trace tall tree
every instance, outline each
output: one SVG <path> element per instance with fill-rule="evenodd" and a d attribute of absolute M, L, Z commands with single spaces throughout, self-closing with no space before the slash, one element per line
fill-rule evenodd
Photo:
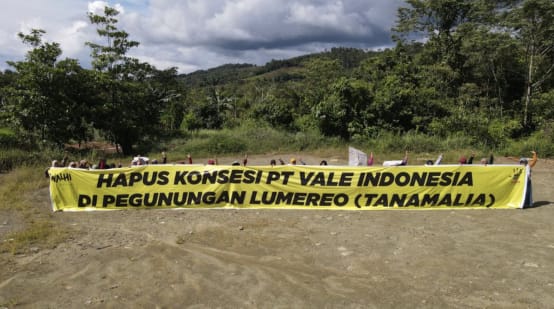
<path fill-rule="evenodd" d="M 177 79 L 177 68 L 171 68 L 163 71 L 155 71 L 152 78 L 152 94 L 161 102 L 164 107 L 162 112 L 160 121 L 163 129 L 170 132 L 174 132 L 178 130 L 184 117 L 184 101 L 186 92 L 182 83 L 179 83 Z"/>
<path fill-rule="evenodd" d="M 114 8 L 106 6 L 102 15 L 88 14 L 89 19 L 92 24 L 97 26 L 97 32 L 100 37 L 105 39 L 105 44 L 90 42 L 85 42 L 92 50 L 92 64 L 97 73 L 97 78 L 103 87 L 103 107 L 97 115 L 97 123 L 108 139 L 120 146 L 124 154 L 132 154 L 134 145 L 150 136 L 155 136 L 159 127 L 161 113 L 160 108 L 161 101 L 152 99 L 153 94 L 151 85 L 147 84 L 155 69 L 151 66 L 127 55 L 130 49 L 139 45 L 137 41 L 129 40 L 129 34 L 123 30 L 117 28 L 119 12 Z"/>
<path fill-rule="evenodd" d="M 93 60 L 92 64 L 95 69 L 115 75 L 114 78 L 123 78 L 116 75 L 124 73 L 125 69 L 132 58 L 128 57 L 127 53 L 131 48 L 139 46 L 139 42 L 128 39 L 129 34 L 123 30 L 118 29 L 116 26 L 119 21 L 115 18 L 119 15 L 119 11 L 107 5 L 104 9 L 104 15 L 98 15 L 91 12 L 88 13 L 89 20 L 92 24 L 97 25 L 97 32 L 99 36 L 106 39 L 105 45 L 98 44 L 93 42 L 86 42 L 85 44 L 91 47 Z"/>
<path fill-rule="evenodd" d="M 476 1 L 464 0 L 407 0 L 408 7 L 401 7 L 398 11 L 398 20 L 394 30 L 399 36 L 397 38 L 407 37 L 415 33 L 428 38 L 428 45 L 434 47 L 435 53 L 435 61 L 444 61 L 454 68 L 460 68 L 463 60 L 459 52 L 461 45 L 461 37 L 455 35 L 457 28 L 462 24 L 468 21 L 475 6 Z"/>
<path fill-rule="evenodd" d="M 552 86 L 554 67 L 554 2 L 550 0 L 526 0 L 524 1 L 518 1 L 516 8 L 508 12 L 507 25 L 510 33 L 515 33 L 522 45 L 524 50 L 526 68 L 526 72 L 523 111 L 523 122 L 524 126 L 528 126 L 530 122 L 529 112 L 535 92 L 541 89 L 545 82 L 550 81 Z"/>
<path fill-rule="evenodd" d="M 522 86 L 524 67 L 522 63 L 517 40 L 508 34 L 497 31 L 493 31 L 488 27 L 471 27 L 467 24 L 462 33 L 464 39 L 462 51 L 467 60 L 464 65 L 466 73 L 466 82 L 477 85 L 479 91 L 475 93 L 480 99 L 482 107 L 488 107 L 483 111 L 493 117 L 502 117 L 506 115 L 512 115 L 516 107 L 514 103 L 521 99 L 523 92 Z M 460 96 L 464 95 L 463 88 L 460 88 Z"/>

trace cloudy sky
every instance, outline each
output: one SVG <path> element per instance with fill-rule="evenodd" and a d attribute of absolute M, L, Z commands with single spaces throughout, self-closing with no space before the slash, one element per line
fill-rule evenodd
<path fill-rule="evenodd" d="M 207 69 L 228 63 L 246 63 L 262 65 L 273 59 L 286 59 L 335 47 L 354 47 L 368 49 L 378 49 L 391 46 L 390 29 L 395 22 L 396 10 L 405 1 L 397 0 L 181 0 L 130 0 L 108 1 L 64 0 L 0 0 L 2 7 L 0 14 L 0 70 L 8 69 L 7 60 L 21 61 L 29 47 L 21 43 L 16 33 L 29 33 L 30 29 L 36 28 L 46 30 L 45 41 L 60 43 L 64 57 L 77 58 L 83 66 L 90 67 L 90 49 L 83 44 L 88 41 L 101 43 L 93 25 L 88 22 L 87 12 L 100 13 L 105 5 L 115 7 L 120 11 L 118 27 L 130 34 L 130 39 L 140 42 L 139 47 L 133 49 L 129 54 L 162 69 L 177 67 L 180 73 L 187 73 L 202 69 Z"/>

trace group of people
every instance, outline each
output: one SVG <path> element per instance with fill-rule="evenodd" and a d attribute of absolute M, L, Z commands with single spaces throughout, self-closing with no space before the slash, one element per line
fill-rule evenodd
<path fill-rule="evenodd" d="M 69 161 L 67 152 L 61 161 L 55 160 L 52 161 L 51 167 L 63 167 L 87 169 L 99 169 L 120 168 L 124 166 L 120 163 L 117 164 L 113 163 L 108 164 L 105 159 L 101 158 L 98 163 L 94 164 L 85 159 L 78 161 Z M 133 157 L 129 166 L 137 166 L 157 164 L 167 164 L 167 156 L 166 152 L 162 152 L 160 161 L 139 155 Z M 292 156 L 287 164 L 282 158 L 270 159 L 269 166 L 276 166 L 278 161 L 280 165 L 307 165 L 300 157 L 298 160 Z M 403 166 L 408 165 L 408 160 L 409 156 L 406 150 L 404 157 L 400 160 L 387 160 L 383 161 L 383 166 Z M 537 153 L 532 151 L 533 156 L 530 158 L 521 158 L 507 157 L 524 165 L 528 165 L 532 167 L 537 163 Z M 463 155 L 459 158 L 458 163 L 462 165 L 469 165 L 474 163 L 475 153 L 473 153 L 467 157 Z M 424 165 L 429 166 L 442 164 L 443 156 L 441 153 L 436 160 L 427 160 Z M 242 163 L 238 160 L 232 161 L 231 166 L 247 166 L 248 160 L 247 154 L 242 158 Z M 491 153 L 488 158 L 482 158 L 479 164 L 486 165 L 490 165 L 494 163 L 494 157 Z M 193 164 L 193 160 L 191 155 L 187 153 L 187 159 L 182 161 L 176 161 L 177 164 Z M 373 166 L 375 161 L 374 153 L 372 151 L 367 159 L 367 166 Z M 218 160 L 216 156 L 207 160 L 207 165 L 219 165 Z M 327 160 L 322 160 L 318 165 L 328 165 Z"/>
<path fill-rule="evenodd" d="M 400 160 L 387 160 L 383 161 L 383 166 L 403 166 L 408 165 L 408 160 L 409 156 L 406 150 L 404 157 Z M 475 157 L 475 155 L 473 152 L 467 159 L 465 155 L 463 155 L 459 158 L 458 163 L 462 165 L 472 164 Z M 436 160 L 427 160 L 423 165 L 428 166 L 438 165 L 442 164 L 443 154 L 439 154 Z M 494 160 L 493 154 L 490 154 L 489 158 L 481 158 L 480 163 L 484 165 L 488 165 L 493 164 Z M 372 166 L 375 160 L 373 152 L 371 152 L 367 160 L 367 165 Z"/>
<path fill-rule="evenodd" d="M 475 153 L 473 153 L 468 157 L 470 158 L 466 158 L 466 156 L 462 155 L 459 160 L 459 164 L 473 164 L 474 156 L 475 158 Z M 485 157 L 480 160 L 480 164 L 486 165 L 490 165 L 494 163 L 494 157 L 492 153 L 491 153 L 489 157 L 490 158 L 487 158 Z"/>
<path fill-rule="evenodd" d="M 289 160 L 289 164 L 288 165 L 297 165 L 297 161 L 294 157 Z M 278 159 L 280 165 L 287 165 L 286 163 L 283 159 L 279 158 Z M 271 159 L 270 161 L 270 165 L 273 166 L 277 165 L 275 159 Z M 302 165 L 306 165 L 306 163 L 301 159 L 299 159 L 299 163 Z"/>
<path fill-rule="evenodd" d="M 50 167 L 45 170 L 46 177 L 49 177 L 49 169 L 53 167 L 63 167 L 85 169 L 102 169 L 121 168 L 122 164 L 109 163 L 103 158 L 99 159 L 98 164 L 92 164 L 88 160 L 84 159 L 77 161 L 69 161 L 69 157 L 67 151 L 61 161 L 53 160 Z M 529 172 L 527 180 L 527 189 L 524 204 L 524 208 L 533 206 L 531 179 L 531 170 L 536 164 L 538 160 L 538 156 L 536 151 L 531 151 L 532 158 L 523 157 L 519 158 L 509 157 L 508 158 L 517 162 L 522 165 L 529 167 Z M 162 159 L 160 163 L 155 159 L 150 160 L 149 158 L 138 155 L 134 157 L 131 162 L 131 166 L 138 166 L 152 164 L 167 164 L 167 154 L 162 151 Z M 277 159 L 280 165 L 295 165 L 298 163 L 302 165 L 307 165 L 302 159 L 298 160 L 294 157 L 290 159 L 288 164 L 281 158 L 270 160 L 270 166 L 277 166 Z M 404 157 L 400 160 L 383 161 L 383 166 L 403 166 L 408 164 L 408 152 L 406 151 Z M 473 164 L 475 153 L 473 153 L 468 157 L 462 155 L 457 162 L 462 165 Z M 441 153 L 436 160 L 427 160 L 425 166 L 434 165 L 441 165 L 443 157 Z M 494 163 L 494 157 L 491 153 L 488 158 L 481 158 L 480 163 L 484 165 L 489 165 Z M 188 153 L 186 161 L 177 161 L 176 164 L 193 164 L 192 156 Z M 375 158 L 372 151 L 367 159 L 367 166 L 371 166 L 375 163 Z M 217 158 L 207 160 L 207 165 L 218 165 Z M 246 166 L 248 162 L 248 155 L 245 155 L 242 160 L 242 166 Z M 231 163 L 232 166 L 240 166 L 241 162 L 236 160 Z M 322 160 L 319 165 L 327 165 L 327 160 Z"/>
<path fill-rule="evenodd" d="M 519 158 L 509 157 L 508 158 L 519 163 L 521 165 L 530 167 L 527 179 L 527 188 L 523 206 L 523 208 L 533 207 L 533 205 L 531 175 L 531 170 L 536 164 L 538 160 L 538 156 L 536 151 L 531 151 L 532 156 L 531 158 L 523 157 Z M 408 161 L 408 152 L 406 152 L 404 158 L 401 160 L 384 161 L 382 166 L 400 166 L 407 165 Z M 472 164 L 475 157 L 475 153 L 473 153 L 467 158 L 463 155 L 459 158 L 458 163 L 462 165 L 468 165 Z M 488 158 L 482 158 L 479 163 L 485 166 L 494 164 L 494 157 L 492 152 Z M 426 166 L 439 165 L 442 163 L 443 156 L 441 153 L 436 160 L 427 160 L 425 164 Z M 372 151 L 367 160 L 367 165 L 372 166 L 374 162 L 374 156 Z"/>
<path fill-rule="evenodd" d="M 270 160 L 269 165 L 273 167 L 277 165 L 277 160 L 279 163 L 279 165 L 307 165 L 307 163 L 300 158 L 298 159 L 297 159 L 293 157 L 289 159 L 289 163 L 287 163 L 281 158 L 276 159 L 272 159 Z M 212 159 L 208 159 L 207 164 L 210 165 L 218 165 L 218 161 L 216 157 Z M 247 166 L 248 160 L 248 155 L 245 155 L 243 159 L 242 160 L 242 166 Z M 238 161 L 240 160 L 236 160 L 231 163 L 232 166 L 241 166 L 241 162 Z M 190 154 L 187 156 L 188 160 L 188 164 L 192 164 L 192 159 L 190 155 Z M 322 160 L 319 165 L 328 165 L 327 161 L 326 160 Z M 183 164 L 187 163 L 182 161 L 180 162 L 176 162 L 179 163 Z"/>
<path fill-rule="evenodd" d="M 101 158 L 97 164 L 92 163 L 86 159 L 84 159 L 77 161 L 69 161 L 67 153 L 61 161 L 57 160 L 53 160 L 50 165 L 45 171 L 45 177 L 50 177 L 48 172 L 50 168 L 65 167 L 75 169 L 104 169 L 121 168 L 122 164 L 120 163 L 116 165 L 115 163 L 107 163 L 106 159 Z"/>

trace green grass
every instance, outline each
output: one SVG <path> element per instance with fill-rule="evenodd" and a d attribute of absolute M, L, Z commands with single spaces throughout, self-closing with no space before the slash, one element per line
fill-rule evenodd
<path fill-rule="evenodd" d="M 443 162 L 456 163 L 462 154 L 467 157 L 475 152 L 475 162 L 482 158 L 487 157 L 492 153 L 499 156 L 518 156 L 527 154 L 531 150 L 537 150 L 542 157 L 550 157 L 554 155 L 554 143 L 549 142 L 549 137 L 542 134 L 536 134 L 524 140 L 509 140 L 500 148 L 492 148 L 483 142 L 462 133 L 458 133 L 445 137 L 434 136 L 413 132 L 398 134 L 390 132 L 383 132 L 374 137 L 356 136 L 349 142 L 323 136 L 316 131 L 298 132 L 291 133 L 255 123 L 246 123 L 237 128 L 218 130 L 201 130 L 185 133 L 183 137 L 167 142 L 159 147 L 168 151 L 168 161 L 183 160 L 189 153 L 195 158 L 231 156 L 240 157 L 246 153 L 250 155 L 263 154 L 296 153 L 303 152 L 324 157 L 332 155 L 346 155 L 348 146 L 353 146 L 368 153 L 373 151 L 377 157 L 388 159 L 401 159 L 407 150 L 411 159 L 411 164 L 423 163 L 425 158 L 434 159 L 441 153 L 444 157 Z M 159 158 L 161 149 L 147 155 L 154 158 Z"/>
<path fill-rule="evenodd" d="M 344 145 L 334 138 L 329 138 L 323 137 L 315 132 L 300 132 L 292 133 L 268 127 L 252 124 L 244 124 L 240 128 L 217 130 L 201 130 L 187 133 L 183 138 L 173 140 L 167 143 L 165 147 L 168 151 L 170 160 L 177 158 L 185 158 L 187 154 L 191 154 L 195 157 L 208 157 L 230 155 L 256 154 L 275 153 L 309 151 L 317 151 L 318 149 L 333 148 Z M 152 154 L 153 158 L 159 154 Z"/>
<path fill-rule="evenodd" d="M 17 167 L 29 165 L 41 165 L 49 166 L 52 160 L 55 159 L 61 160 L 62 155 L 60 151 L 50 149 L 46 149 L 31 151 L 24 149 L 17 148 L 13 147 L 9 148 L 3 147 L 5 148 L 0 147 L 0 173 L 9 171 Z"/>
<path fill-rule="evenodd" d="M 444 162 L 455 163 L 461 155 L 476 154 L 476 160 L 491 154 L 517 157 L 527 155 L 532 150 L 536 150 L 542 158 L 554 156 L 554 133 L 546 129 L 542 130 L 527 138 L 517 140 L 505 138 L 501 147 L 492 148 L 490 144 L 461 132 L 453 133 L 445 137 L 428 135 L 413 131 L 401 134 L 392 132 L 382 131 L 373 136 L 355 136 L 348 142 L 332 137 L 325 137 L 316 130 L 307 125 L 305 130 L 294 132 L 278 129 L 251 119 L 232 129 L 187 131 L 182 133 L 180 137 L 153 142 L 145 151 L 142 147 L 139 154 L 161 160 L 161 151 L 166 151 L 169 162 L 185 160 L 189 153 L 195 158 L 224 157 L 228 156 L 240 158 L 244 155 L 294 153 L 304 153 L 326 157 L 346 154 L 349 145 L 367 152 L 373 152 L 380 158 L 402 158 L 405 151 L 409 152 L 411 158 L 435 158 L 440 154 L 444 154 Z M 56 149 L 44 150 L 31 152 L 12 148 L 4 149 L 0 148 L 0 172 L 5 172 L 22 165 L 39 164 L 47 168 L 53 159 L 62 160 L 63 152 Z M 85 159 L 95 163 L 105 156 L 109 163 L 128 165 L 133 155 L 105 154 L 96 150 L 82 150 L 68 154 L 70 162 Z M 419 164 L 418 160 L 410 162 L 414 164 Z"/>
<path fill-rule="evenodd" d="M 553 133 L 546 130 L 540 131 L 525 139 L 514 140 L 507 138 L 501 147 L 493 148 L 482 141 L 460 132 L 443 137 L 427 135 L 413 131 L 401 134 L 383 131 L 374 136 L 356 136 L 348 142 L 336 138 L 323 136 L 315 129 L 293 132 L 278 129 L 253 121 L 248 121 L 233 129 L 211 130 L 200 130 L 192 132 L 184 132 L 180 137 L 156 143 L 147 151 L 141 150 L 141 154 L 161 161 L 161 151 L 166 151 L 169 162 L 184 160 L 189 153 L 195 158 L 223 157 L 227 156 L 241 157 L 245 154 L 253 155 L 260 154 L 303 153 L 326 157 L 346 154 L 348 146 L 353 146 L 368 153 L 373 152 L 380 158 L 401 159 L 407 150 L 412 158 L 435 158 L 440 154 L 444 154 L 444 162 L 455 163 L 461 155 L 476 154 L 476 160 L 492 154 L 506 156 L 525 156 L 532 150 L 536 150 L 542 158 L 554 156 L 554 142 Z M 55 149 L 30 152 L 12 148 L 4 149 L 0 148 L 0 172 L 5 172 L 17 167 L 32 164 L 48 167 L 53 159 L 62 160 L 63 152 Z M 70 162 L 86 159 L 96 164 L 101 156 L 106 157 L 109 163 L 120 163 L 127 166 L 133 155 L 124 156 L 120 154 L 104 154 L 95 150 L 68 154 Z M 414 164 L 419 164 L 418 160 L 410 162 Z"/>
<path fill-rule="evenodd" d="M 530 156 L 530 150 L 538 151 L 539 157 L 550 157 L 554 156 L 554 132 L 540 131 L 535 133 L 528 138 L 515 141 L 513 141 L 506 146 L 502 151 L 504 155 L 511 156 Z"/>

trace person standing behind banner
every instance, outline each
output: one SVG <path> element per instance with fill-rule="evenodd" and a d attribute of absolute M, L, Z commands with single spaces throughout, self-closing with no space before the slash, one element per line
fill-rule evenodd
<path fill-rule="evenodd" d="M 485 157 L 480 160 L 480 163 L 483 165 L 492 165 L 494 161 L 494 157 L 492 153 L 491 153 L 489 158 L 488 159 Z"/>
<path fill-rule="evenodd" d="M 465 156 L 463 154 L 459 159 L 458 163 L 462 165 L 467 164 L 467 160 Z"/>
<path fill-rule="evenodd" d="M 60 165 L 58 161 L 59 160 L 53 160 L 50 167 L 46 168 L 46 170 L 44 172 L 46 178 L 49 178 L 50 177 L 49 172 L 50 168 L 55 167 L 60 167 Z"/>
<path fill-rule="evenodd" d="M 106 159 L 102 158 L 99 161 L 99 162 L 97 166 L 98 169 L 106 169 L 108 168 L 106 163 Z"/>
<path fill-rule="evenodd" d="M 523 157 L 519 159 L 519 164 L 524 166 L 528 166 L 529 170 L 527 180 L 527 189 L 523 206 L 523 208 L 528 208 L 533 206 L 532 190 L 531 173 L 532 168 L 535 166 L 538 160 L 538 156 L 536 152 L 537 151 L 531 151 L 532 155 L 532 158 L 530 159 Z M 507 158 L 514 160 L 512 156 Z"/>
<path fill-rule="evenodd" d="M 408 151 L 406 151 L 405 154 L 404 158 L 401 160 L 397 160 L 385 161 L 383 162 L 383 166 L 403 166 L 407 165 L 408 161 Z"/>
<path fill-rule="evenodd" d="M 432 165 L 440 165 L 442 161 L 443 157 L 443 154 L 440 154 Z"/>
<path fill-rule="evenodd" d="M 406 150 L 405 155 L 400 165 L 404 166 L 408 164 L 408 150 L 407 152 Z"/>
<path fill-rule="evenodd" d="M 473 164 L 473 161 L 475 157 L 475 153 L 472 153 L 468 159 L 467 161 L 467 165 L 468 163 L 469 165 Z"/>
<path fill-rule="evenodd" d="M 79 165 L 78 168 L 83 169 L 88 169 L 90 166 L 89 162 L 85 159 L 79 161 Z"/>
<path fill-rule="evenodd" d="M 370 152 L 370 155 L 367 161 L 367 166 L 372 166 L 374 162 L 374 156 L 373 152 Z"/>
<path fill-rule="evenodd" d="M 524 203 L 523 208 L 526 208 L 533 207 L 534 201 L 533 203 L 532 192 L 531 171 L 531 169 L 535 166 L 537 161 L 538 161 L 538 156 L 536 152 L 537 151 L 531 151 L 532 155 L 533 155 L 530 161 L 526 158 L 524 158 L 520 159 L 520 164 L 529 166 L 529 174 L 527 178 L 527 189 Z"/>
<path fill-rule="evenodd" d="M 467 165 L 473 164 L 473 162 L 475 155 L 473 152 L 469 157 L 469 159 L 468 159 L 463 155 L 461 156 L 459 160 L 459 164 L 463 165 L 465 164 L 469 164 Z"/>
<path fill-rule="evenodd" d="M 68 165 L 69 161 L 68 153 L 66 150 L 64 153 L 64 157 L 62 159 L 60 167 L 61 166 L 62 167 L 66 167 L 64 166 Z"/>

